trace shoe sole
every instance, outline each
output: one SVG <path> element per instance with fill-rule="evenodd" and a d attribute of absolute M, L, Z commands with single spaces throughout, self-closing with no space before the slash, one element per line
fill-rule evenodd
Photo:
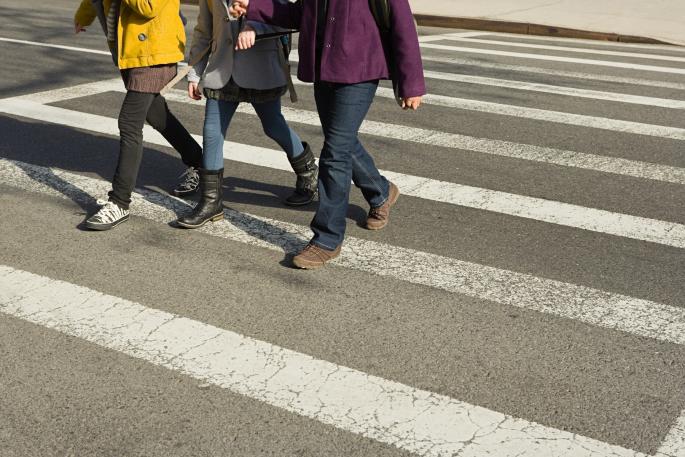
<path fill-rule="evenodd" d="M 177 197 L 183 197 L 188 195 L 192 195 L 198 192 L 198 189 L 194 189 L 196 190 L 188 191 L 182 191 L 172 190 L 171 194 Z"/>
<path fill-rule="evenodd" d="M 111 224 L 94 224 L 86 221 L 86 228 L 95 231 L 105 231 L 110 230 L 125 222 L 129 220 L 130 216 L 128 215 Z"/>
<path fill-rule="evenodd" d="M 401 193 L 398 187 L 396 185 L 395 187 L 397 190 L 395 195 L 394 196 L 390 195 L 389 198 L 389 207 L 392 208 L 397 201 Z M 380 230 L 384 228 L 388 225 L 389 221 L 389 219 L 388 218 L 383 225 L 372 227 L 374 226 L 369 226 L 367 221 L 366 229 L 374 231 Z"/>
<path fill-rule="evenodd" d="M 224 215 L 223 210 L 222 213 L 211 217 L 196 225 L 188 224 L 177 220 L 177 224 L 182 227 L 184 228 L 193 229 L 199 228 L 205 225 L 209 222 L 217 222 L 223 219 Z"/>
<path fill-rule="evenodd" d="M 312 198 L 310 200 L 303 202 L 293 202 L 286 200 L 282 201 L 284 205 L 292 207 L 296 207 L 308 205 L 312 203 L 316 198 L 318 194 L 314 194 Z"/>
<path fill-rule="evenodd" d="M 297 261 L 298 260 L 293 259 L 293 265 L 299 269 L 306 270 L 312 270 L 320 268 L 326 265 L 324 264 L 326 263 L 313 263 Z"/>

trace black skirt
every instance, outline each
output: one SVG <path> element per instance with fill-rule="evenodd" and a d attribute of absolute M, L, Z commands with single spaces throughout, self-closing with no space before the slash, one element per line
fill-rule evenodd
<path fill-rule="evenodd" d="M 287 86 L 283 86 L 270 89 L 257 89 L 243 88 L 237 85 L 232 77 L 227 84 L 221 89 L 210 89 L 206 88 L 202 91 L 207 99 L 212 99 L 238 103 L 243 102 L 259 104 L 269 102 L 281 98 L 287 91 Z"/>

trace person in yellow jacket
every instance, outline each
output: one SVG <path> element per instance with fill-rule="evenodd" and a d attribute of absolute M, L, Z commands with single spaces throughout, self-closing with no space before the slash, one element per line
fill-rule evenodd
<path fill-rule="evenodd" d="M 120 134 L 120 150 L 118 163 L 108 201 L 97 201 L 102 205 L 99 211 L 86 220 L 86 227 L 95 230 L 108 230 L 129 219 L 129 207 L 143 154 L 143 127 L 146 120 L 154 128 L 179 152 L 183 161 L 188 167 L 182 181 L 173 192 L 178 197 L 196 192 L 199 182 L 199 170 L 202 159 L 202 149 L 185 128 L 170 111 L 164 98 L 159 92 L 176 76 L 176 64 L 183 60 L 186 38 L 178 0 L 82 0 L 74 19 L 74 32 L 81 33 L 98 18 L 107 38 L 114 61 L 118 67 L 127 90 L 118 119 Z"/>

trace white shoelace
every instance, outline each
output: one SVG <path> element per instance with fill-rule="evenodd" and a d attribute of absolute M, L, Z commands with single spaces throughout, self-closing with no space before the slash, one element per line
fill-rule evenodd
<path fill-rule="evenodd" d="M 185 179 L 180 185 L 181 188 L 188 189 L 192 189 L 196 188 L 199 184 L 199 175 L 197 169 L 193 167 L 189 167 L 184 173 L 179 176 L 179 178 L 185 177 Z"/>
<path fill-rule="evenodd" d="M 126 215 L 128 211 L 121 208 L 113 202 L 105 200 L 98 199 L 96 203 L 102 207 L 93 217 L 103 223 L 109 223 L 117 220 L 122 217 Z"/>

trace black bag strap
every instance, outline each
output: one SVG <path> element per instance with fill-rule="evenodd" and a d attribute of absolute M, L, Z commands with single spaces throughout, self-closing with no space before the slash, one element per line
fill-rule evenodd
<path fill-rule="evenodd" d="M 390 7 L 387 0 L 369 0 L 369 4 L 371 12 L 382 35 L 386 35 L 390 33 L 391 28 Z"/>

